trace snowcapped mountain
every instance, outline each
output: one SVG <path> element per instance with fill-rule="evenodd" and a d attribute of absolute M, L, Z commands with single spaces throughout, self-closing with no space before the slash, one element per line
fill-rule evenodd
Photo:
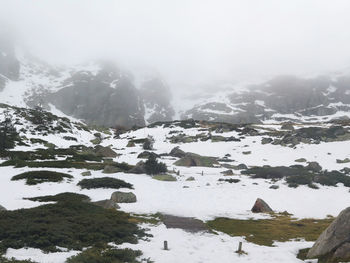
<path fill-rule="evenodd" d="M 172 120 L 173 111 L 170 102 L 171 95 L 169 90 L 160 79 L 153 78 L 141 83 L 137 88 L 131 74 L 119 68 L 115 64 L 108 61 L 91 61 L 87 63 L 68 67 L 55 67 L 28 55 L 15 52 L 13 45 L 2 45 L 0 49 L 0 102 L 16 106 L 27 107 L 34 107 L 39 104 L 43 105 L 46 110 L 58 110 L 67 115 L 83 120 L 87 123 L 112 127 L 119 126 L 129 127 L 134 126 L 144 126 L 146 122 Z"/>
<path fill-rule="evenodd" d="M 342 74 L 328 76 L 321 76 L 310 78 L 301 78 L 293 76 L 280 76 L 260 84 L 248 85 L 243 89 L 237 91 L 233 88 L 218 92 L 198 95 L 197 98 L 203 97 L 194 106 L 184 111 L 181 116 L 182 119 L 192 118 L 198 120 L 202 120 L 221 121 L 235 123 L 253 123 L 277 121 L 287 121 L 287 120 L 299 122 L 328 120 L 336 118 L 348 118 L 350 115 L 350 75 Z"/>

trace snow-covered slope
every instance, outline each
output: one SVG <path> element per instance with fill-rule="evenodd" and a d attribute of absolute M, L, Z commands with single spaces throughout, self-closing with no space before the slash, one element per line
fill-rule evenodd
<path fill-rule="evenodd" d="M 159 160 L 165 163 L 170 173 L 177 181 L 159 181 L 146 174 L 133 174 L 125 171 L 107 175 L 101 170 L 91 170 L 91 178 L 99 178 L 108 176 L 130 182 L 135 187 L 132 191 L 137 197 L 137 203 L 120 203 L 120 210 L 136 214 L 152 214 L 159 213 L 185 217 L 193 217 L 205 221 L 220 217 L 235 219 L 255 219 L 270 218 L 272 215 L 251 213 L 250 209 L 257 198 L 262 198 L 277 212 L 287 211 L 297 218 L 324 218 L 328 215 L 335 216 L 350 203 L 349 191 L 348 187 L 339 182 L 336 186 L 326 185 L 314 181 L 312 187 L 304 184 L 294 188 L 287 181 L 287 176 L 277 180 L 258 178 L 245 174 L 251 167 L 278 166 L 290 167 L 300 163 L 295 160 L 305 159 L 302 167 L 306 167 L 307 162 L 317 162 L 323 171 L 340 171 L 349 166 L 345 158 L 350 158 L 347 148 L 350 147 L 349 122 L 294 125 L 294 130 L 287 130 L 279 124 L 236 125 L 201 122 L 172 122 L 155 125 L 122 133 L 111 129 L 97 130 L 88 127 L 78 121 L 47 114 L 49 121 L 44 130 L 39 129 L 32 121 L 30 110 L 2 105 L 1 112 L 7 109 L 12 116 L 21 139 L 12 151 L 27 152 L 42 148 L 47 149 L 55 145 L 56 149 L 71 148 L 80 145 L 93 148 L 96 143 L 116 151 L 117 157 L 107 159 L 120 163 L 125 162 L 131 165 L 137 165 L 141 159 L 137 157 L 143 150 L 141 140 L 151 135 L 155 139 L 152 152 L 159 155 Z M 144 225 L 153 236 L 134 245 L 126 243 L 119 247 L 129 247 L 142 250 L 144 258 L 149 258 L 157 262 L 256 262 L 303 262 L 295 257 L 299 249 L 312 246 L 312 242 L 299 241 L 275 242 L 275 247 L 262 246 L 246 241 L 244 237 L 227 235 L 221 232 L 215 234 L 206 232 L 190 233 L 180 229 L 167 229 L 163 223 L 153 225 Z M 85 177 L 82 174 L 91 162 L 86 161 L 86 168 L 57 168 L 28 167 L 24 164 L 17 168 L 11 165 L 0 167 L 0 204 L 10 210 L 33 207 L 41 204 L 22 198 L 50 195 L 66 192 L 73 192 L 88 195 L 92 201 L 107 200 L 115 190 L 109 188 L 95 189 L 82 189 L 76 184 Z M 12 181 L 13 176 L 26 171 L 44 170 L 58 171 L 70 174 L 73 178 L 59 183 L 47 182 L 34 186 L 25 184 L 24 180 Z M 21 259 L 30 258 L 38 262 L 63 262 L 65 258 L 78 252 L 74 251 L 44 254 L 35 248 L 8 249 L 6 256 Z M 214 157 L 217 161 L 212 167 L 194 166 L 181 166 L 177 164 L 180 159 L 169 154 L 174 147 L 178 147 L 185 152 Z M 305 140 L 308 129 L 318 129 L 320 135 L 322 131 L 330 136 Z M 241 240 L 248 255 L 240 256 L 233 251 Z M 290 135 L 305 139 L 294 141 L 293 145 L 287 144 L 286 138 Z M 160 250 L 164 240 L 169 240 L 170 251 Z M 55 160 L 68 160 L 70 156 L 57 156 Z M 230 168 L 234 172 L 229 176 L 222 174 Z M 236 183 L 230 183 L 224 180 L 230 178 L 237 179 Z M 235 170 L 239 164 L 245 164 L 247 168 Z M 269 143 L 263 142 L 265 138 L 272 138 Z M 125 192 L 131 189 L 120 189 Z"/>

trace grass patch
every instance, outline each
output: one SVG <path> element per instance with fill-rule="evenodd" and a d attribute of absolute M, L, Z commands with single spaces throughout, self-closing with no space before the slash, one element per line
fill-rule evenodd
<path fill-rule="evenodd" d="M 64 178 L 72 178 L 74 177 L 68 174 L 49 171 L 30 171 L 14 176 L 10 179 L 14 181 L 19 180 L 26 180 L 26 184 L 29 185 L 34 185 L 47 182 L 60 182 L 64 180 Z"/>
<path fill-rule="evenodd" d="M 319 236 L 329 225 L 333 220 L 333 218 L 328 218 L 320 220 L 314 219 L 302 219 L 298 220 L 294 219 L 288 215 L 276 214 L 273 219 L 252 220 L 254 219 L 244 220 L 224 218 L 217 218 L 206 223 L 211 229 L 223 232 L 233 236 L 244 236 L 247 241 L 260 245 L 268 246 L 272 246 L 274 241 L 286 242 L 287 240 L 302 238 L 308 241 L 315 241 Z"/>
<path fill-rule="evenodd" d="M 153 179 L 161 181 L 177 181 L 176 177 L 173 176 L 168 174 L 158 174 L 160 175 L 156 175 L 152 176 Z"/>
<path fill-rule="evenodd" d="M 53 252 L 58 251 L 56 246 L 63 247 L 68 249 L 81 250 L 86 247 L 93 246 L 103 243 L 115 242 L 117 245 L 125 242 L 136 243 L 138 238 L 146 236 L 144 232 L 136 224 L 130 221 L 130 216 L 126 213 L 111 209 L 107 209 L 85 202 L 63 202 L 54 203 L 28 209 L 23 209 L 12 211 L 3 211 L 0 215 L 0 254 L 5 252 L 7 248 L 11 248 L 18 249 L 24 247 L 29 247 L 41 249 L 45 252 Z"/>
<path fill-rule="evenodd" d="M 133 189 L 133 185 L 119 179 L 108 177 L 103 177 L 101 178 L 83 179 L 77 184 L 83 189 L 87 189 L 106 188 L 114 188 L 112 189 L 126 188 Z"/>

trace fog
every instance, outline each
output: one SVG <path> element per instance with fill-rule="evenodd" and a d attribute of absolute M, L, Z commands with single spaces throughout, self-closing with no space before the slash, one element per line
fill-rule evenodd
<path fill-rule="evenodd" d="M 2 27 L 8 28 L 16 34 L 17 43 L 37 56 L 52 63 L 73 63 L 98 58 L 108 58 L 128 68 L 136 74 L 148 70 L 159 72 L 174 90 L 188 87 L 192 85 L 218 81 L 248 81 L 261 79 L 280 74 L 308 75 L 347 69 L 350 61 L 350 34 L 348 28 L 350 24 L 350 0 L 295 0 L 291 1 L 271 0 L 178 0 L 174 1 L 156 0 L 0 0 L 0 18 Z"/>

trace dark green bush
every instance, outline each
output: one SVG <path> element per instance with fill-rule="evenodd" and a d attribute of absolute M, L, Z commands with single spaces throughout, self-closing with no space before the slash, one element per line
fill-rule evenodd
<path fill-rule="evenodd" d="M 31 185 L 35 185 L 40 183 L 49 182 L 59 182 L 63 181 L 64 178 L 72 178 L 74 177 L 68 174 L 49 171 L 30 171 L 14 176 L 13 176 L 11 180 L 15 181 L 16 180 L 20 180 L 24 179 L 26 180 L 26 184 Z"/>
<path fill-rule="evenodd" d="M 103 177 L 101 178 L 83 179 L 77 184 L 82 188 L 88 189 L 103 188 L 112 188 L 116 189 L 123 188 L 128 188 L 132 189 L 133 188 L 132 184 L 130 184 L 122 180 L 114 178 L 108 177 Z"/>
<path fill-rule="evenodd" d="M 224 179 L 221 178 L 217 181 L 224 182 L 232 183 L 236 183 L 240 182 L 240 179 L 232 179 L 234 178 Z"/>
<path fill-rule="evenodd" d="M 65 201 L 54 204 L 49 204 L 27 209 L 23 209 L 12 211 L 1 211 L 0 216 L 0 254 L 5 252 L 7 248 L 12 248 L 16 249 L 24 247 L 38 248 L 50 252 L 58 251 L 57 246 L 69 249 L 79 250 L 91 246 L 95 246 L 101 243 L 105 243 L 114 242 L 118 244 L 126 242 L 136 243 L 138 237 L 145 236 L 144 231 L 139 229 L 137 225 L 130 220 L 130 216 L 126 213 L 111 209 L 106 209 L 87 202 L 63 202 Z"/>
<path fill-rule="evenodd" d="M 290 184 L 307 185 L 311 183 L 312 181 L 312 177 L 309 175 L 294 175 L 286 178 L 287 183 Z"/>
<path fill-rule="evenodd" d="M 123 263 L 121 262 L 135 263 L 140 262 L 135 259 L 142 254 L 141 251 L 135 251 L 130 249 L 126 249 L 106 248 L 107 249 L 99 248 L 89 248 L 81 253 L 68 259 L 67 259 L 66 263 Z"/>
<path fill-rule="evenodd" d="M 22 198 L 24 199 L 32 201 L 45 202 L 72 202 L 77 201 L 79 202 L 84 201 L 88 201 L 91 199 L 87 196 L 82 194 L 73 193 L 69 192 L 64 192 L 66 193 L 62 193 L 55 195 L 42 196 L 29 198 Z"/>
<path fill-rule="evenodd" d="M 159 162 L 158 162 L 154 156 L 150 156 L 148 160 L 144 163 L 146 174 L 153 175 L 159 174 L 162 173 L 167 172 L 167 168 L 165 163 Z"/>

